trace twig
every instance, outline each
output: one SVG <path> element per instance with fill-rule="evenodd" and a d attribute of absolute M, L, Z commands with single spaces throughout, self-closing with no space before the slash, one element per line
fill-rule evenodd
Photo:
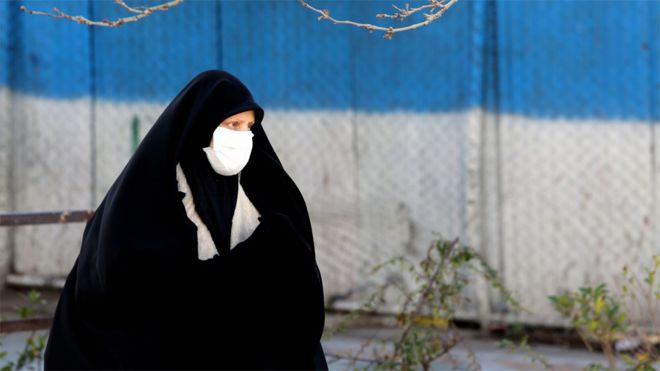
<path fill-rule="evenodd" d="M 318 20 L 327 20 L 335 24 L 343 24 L 365 29 L 370 32 L 376 31 L 380 31 L 384 32 L 384 38 L 390 40 L 396 32 L 397 33 L 408 31 L 427 26 L 434 21 L 438 19 L 451 7 L 459 0 L 444 0 L 440 1 L 436 0 L 429 0 L 430 4 L 424 5 L 417 8 L 409 8 L 408 4 L 404 9 L 393 6 L 398 11 L 393 14 L 377 14 L 376 17 L 381 18 L 385 18 L 398 19 L 402 21 L 406 18 L 422 10 L 431 9 L 429 13 L 424 14 L 425 20 L 408 26 L 396 28 L 394 27 L 384 27 L 366 23 L 360 23 L 348 20 L 338 20 L 330 16 L 330 12 L 327 8 L 322 10 L 314 7 L 309 4 L 304 0 L 299 0 L 302 6 L 311 10 L 319 14 Z"/>
<path fill-rule="evenodd" d="M 543 354 L 534 351 L 527 341 L 527 336 L 524 336 L 522 340 L 519 343 L 515 343 L 507 339 L 501 340 L 498 345 L 498 347 L 506 349 L 511 353 L 515 353 L 520 352 L 526 357 L 533 363 L 539 363 L 543 366 L 544 370 L 554 370 L 553 365 L 547 361 Z"/>
<path fill-rule="evenodd" d="M 115 3 L 131 13 L 135 13 L 137 15 L 120 18 L 113 21 L 106 19 L 99 21 L 95 21 L 79 15 L 71 15 L 66 13 L 55 7 L 53 7 L 53 13 L 31 10 L 24 6 L 20 6 L 20 10 L 29 14 L 46 16 L 58 19 L 65 19 L 91 26 L 114 27 L 118 27 L 126 23 L 135 22 L 152 14 L 157 11 L 165 11 L 183 2 L 183 0 L 174 0 L 151 7 L 131 7 L 126 4 L 124 0 L 115 0 Z"/>
<path fill-rule="evenodd" d="M 420 296 L 418 300 L 412 313 L 413 316 L 417 316 L 426 302 L 426 299 L 431 292 L 432 292 L 437 281 L 437 276 L 442 273 L 442 269 L 446 268 L 443 263 L 446 257 L 442 256 L 440 264 L 437 264 L 436 268 L 432 274 L 428 279 L 429 282 L 427 286 Z M 399 339 L 398 344 L 403 344 L 405 341 L 408 334 L 412 328 L 412 325 L 408 324 L 408 326 L 404 330 Z M 455 246 L 458 241 L 454 240 L 451 244 L 452 248 Z M 429 251 L 433 249 L 433 244 L 429 250 Z M 408 303 L 406 302 L 406 308 Z"/>
<path fill-rule="evenodd" d="M 445 5 L 443 2 L 435 0 L 429 0 L 429 4 L 425 5 L 415 8 L 410 8 L 408 3 L 403 10 L 395 5 L 391 5 L 398 11 L 393 14 L 377 14 L 376 17 L 379 18 L 385 18 L 398 19 L 402 21 L 406 18 L 422 10 L 431 9 L 431 13 L 425 13 L 425 15 L 431 14 L 436 11 L 445 7 Z"/>

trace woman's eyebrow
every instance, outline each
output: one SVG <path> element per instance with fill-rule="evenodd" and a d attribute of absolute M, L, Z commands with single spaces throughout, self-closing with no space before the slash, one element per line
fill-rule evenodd
<path fill-rule="evenodd" d="M 226 121 L 221 124 L 231 124 L 238 123 L 238 124 L 246 122 L 245 120 L 235 119 L 237 120 Z M 255 121 L 252 121 L 247 123 L 247 125 L 250 127 L 254 125 L 255 123 Z"/>

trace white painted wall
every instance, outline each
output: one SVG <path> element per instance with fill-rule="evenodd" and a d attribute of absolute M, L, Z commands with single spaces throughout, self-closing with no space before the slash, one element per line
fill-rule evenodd
<path fill-rule="evenodd" d="M 64 102 L 21 95 L 14 92 L 12 102 L 12 118 L 15 122 L 12 140 L 14 144 L 12 192 L 14 211 L 29 212 L 84 209 L 90 207 L 91 180 L 90 173 L 90 100 L 86 98 Z M 83 224 L 23 226 L 14 228 L 13 262 L 16 273 L 48 276 L 68 273 L 79 250 Z"/>
<path fill-rule="evenodd" d="M 499 219 L 501 223 L 502 241 L 500 248 L 502 252 L 505 282 L 523 298 L 523 304 L 537 314 L 523 319 L 541 323 L 555 323 L 557 318 L 548 308 L 547 296 L 566 290 L 573 290 L 586 283 L 596 284 L 602 281 L 614 286 L 624 265 L 630 265 L 634 269 L 649 263 L 652 255 L 660 253 L 660 246 L 652 240 L 660 225 L 653 209 L 654 186 L 657 194 L 657 185 L 652 182 L 659 169 L 652 169 L 651 142 L 651 126 L 644 123 L 553 120 L 540 120 L 504 115 L 501 120 L 501 205 Z"/>

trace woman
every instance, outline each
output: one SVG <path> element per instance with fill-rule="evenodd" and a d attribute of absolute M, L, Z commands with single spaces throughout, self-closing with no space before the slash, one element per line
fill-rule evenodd
<path fill-rule="evenodd" d="M 68 277 L 57 307 L 45 354 L 45 369 L 328 369 L 320 341 L 324 323 L 324 303 L 321 277 L 316 263 L 311 226 L 303 196 L 283 168 L 262 127 L 263 110 L 253 99 L 248 89 L 235 77 L 224 71 L 212 70 L 197 75 L 165 109 L 109 190 L 84 230 L 80 253 Z"/>

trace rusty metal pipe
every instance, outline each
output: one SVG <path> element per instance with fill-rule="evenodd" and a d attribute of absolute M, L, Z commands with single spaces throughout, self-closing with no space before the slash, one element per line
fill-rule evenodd
<path fill-rule="evenodd" d="M 51 212 L 16 213 L 0 213 L 0 226 L 17 226 L 43 224 L 57 224 L 81 222 L 86 222 L 92 217 L 94 210 L 89 209 L 87 210 L 57 211 Z"/>
<path fill-rule="evenodd" d="M 19 226 L 43 224 L 58 224 L 82 222 L 86 222 L 92 217 L 94 210 L 89 209 L 87 210 L 57 211 L 51 212 L 15 213 L 0 213 L 0 226 Z M 0 333 L 7 333 L 24 331 L 43 330 L 47 330 L 51 328 L 53 318 L 34 318 L 30 319 L 24 319 L 0 321 Z"/>

